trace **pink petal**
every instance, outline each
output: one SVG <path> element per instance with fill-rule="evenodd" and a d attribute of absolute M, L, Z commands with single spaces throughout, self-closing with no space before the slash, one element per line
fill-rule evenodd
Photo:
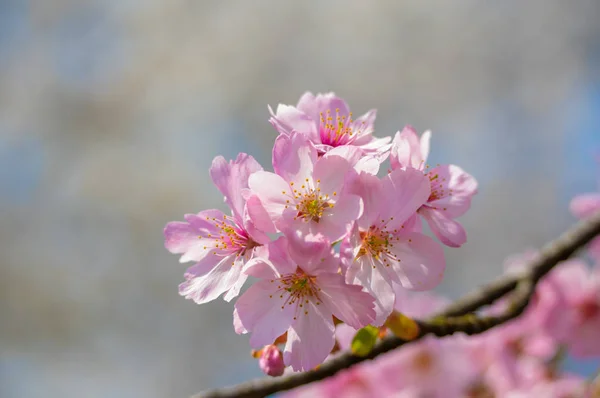
<path fill-rule="evenodd" d="M 270 214 L 267 212 L 260 199 L 257 195 L 251 195 L 246 202 L 246 213 L 249 220 L 244 219 L 244 225 L 251 235 L 252 235 L 258 232 L 255 230 L 263 231 L 266 233 L 276 233 L 277 229 L 274 224 Z M 259 243 L 264 243 L 261 235 L 259 235 Z"/>
<path fill-rule="evenodd" d="M 289 243 L 288 239 L 282 236 L 270 243 L 260 252 L 274 267 L 277 272 L 281 275 L 295 273 L 298 264 L 290 257 Z"/>
<path fill-rule="evenodd" d="M 377 158 L 373 156 L 363 156 L 354 166 L 354 168 L 358 174 L 359 173 L 363 172 L 375 175 L 379 172 L 380 166 L 382 161 Z"/>
<path fill-rule="evenodd" d="M 356 145 L 366 153 L 377 158 L 380 163 L 386 160 L 390 154 L 389 152 L 392 146 L 390 143 L 391 137 L 376 138 L 370 135 L 365 135 L 360 137 L 352 142 L 352 145 Z"/>
<path fill-rule="evenodd" d="M 199 261 L 210 251 L 214 248 L 214 239 L 208 237 L 209 234 L 217 236 L 219 232 L 212 221 L 206 219 L 211 218 L 223 219 L 223 213 L 217 210 L 206 210 L 195 215 L 191 214 L 184 215 L 187 222 L 171 222 L 167 224 L 164 230 L 165 242 L 165 247 L 172 253 L 183 253 L 180 262 Z"/>
<path fill-rule="evenodd" d="M 249 179 L 249 186 L 253 193 L 257 195 L 265 211 L 276 226 L 281 222 L 283 213 L 287 204 L 286 200 L 290 200 L 292 191 L 288 183 L 283 180 L 279 175 L 272 173 L 263 171 L 259 171 L 251 175 Z M 250 217 L 258 228 L 263 229 L 265 223 L 260 221 L 263 215 L 262 211 L 257 211 L 256 206 L 249 210 Z M 257 212 L 260 216 L 256 219 L 252 218 Z"/>
<path fill-rule="evenodd" d="M 592 216 L 596 212 L 600 211 L 600 193 L 593 193 L 591 194 L 586 194 L 578 196 L 573 199 L 570 204 L 570 210 L 576 217 L 580 218 L 584 218 Z"/>
<path fill-rule="evenodd" d="M 424 164 L 426 159 L 423 159 L 420 141 L 417 133 L 412 126 L 406 126 L 401 132 L 397 132 L 393 140 L 390 159 L 392 169 L 395 169 L 405 167 L 411 167 L 420 170 L 424 170 Z"/>
<path fill-rule="evenodd" d="M 225 200 L 232 210 L 234 215 L 241 221 L 244 210 L 244 200 L 241 194 L 241 190 L 247 187 L 248 177 L 253 173 L 262 169 L 259 163 L 251 156 L 244 153 L 240 153 L 235 161 L 231 162 L 227 162 L 222 156 L 217 156 L 213 161 L 210 170 L 210 174 L 213 181 L 222 194 L 225 196 Z"/>
<path fill-rule="evenodd" d="M 342 194 L 336 203 L 334 208 L 327 211 L 320 220 L 318 224 L 314 223 L 314 231 L 321 233 L 333 242 L 343 238 L 346 234 L 348 225 L 359 218 L 362 214 L 363 210 L 363 204 L 362 200 L 359 196 L 350 194 Z"/>
<path fill-rule="evenodd" d="M 405 233 L 407 234 L 398 235 L 389 249 L 400 261 L 392 264 L 398 273 L 401 285 L 405 288 L 412 290 L 428 290 L 433 288 L 439 284 L 442 280 L 446 264 L 442 247 L 431 238 L 419 233 Z"/>
<path fill-rule="evenodd" d="M 243 273 L 250 276 L 257 278 L 264 279 L 276 279 L 280 277 L 280 275 L 277 271 L 274 265 L 263 257 L 255 257 L 246 263 L 243 268 Z"/>
<path fill-rule="evenodd" d="M 338 345 L 342 350 L 349 350 L 351 346 L 351 343 L 358 330 L 351 327 L 345 323 L 341 323 L 335 326 L 335 334 Z"/>
<path fill-rule="evenodd" d="M 223 258 L 212 253 L 207 253 L 207 255 L 200 259 L 197 263 L 192 266 L 188 268 L 184 274 L 186 280 L 192 279 L 196 277 L 202 276 L 210 272 Z"/>
<path fill-rule="evenodd" d="M 365 291 L 371 295 L 375 300 L 375 308 L 376 316 L 372 324 L 376 326 L 381 326 L 392 312 L 394 306 L 395 296 L 392 286 L 392 282 L 386 279 L 382 274 L 379 266 L 374 263 L 371 256 L 366 255 L 355 259 L 349 268 L 346 275 L 346 282 L 354 284 L 359 284 L 364 287 Z"/>
<path fill-rule="evenodd" d="M 443 213 L 438 210 L 433 209 L 427 206 L 422 206 L 419 212 L 428 223 L 432 231 L 442 243 L 450 247 L 459 247 L 466 242 L 466 233 L 461 224 L 449 218 Z"/>
<path fill-rule="evenodd" d="M 437 194 L 439 199 L 430 201 L 428 205 L 444 212 L 449 218 L 455 218 L 464 214 L 470 207 L 471 199 L 477 192 L 477 182 L 474 178 L 459 167 L 454 165 L 442 165 L 434 168 L 429 171 L 428 175 L 430 179 L 437 176 L 431 183 L 432 196 Z M 442 189 L 444 193 L 440 193 Z"/>
<path fill-rule="evenodd" d="M 287 236 L 288 246 L 286 247 L 289 254 L 290 268 L 299 265 L 302 270 L 308 274 L 313 275 L 330 272 L 337 273 L 339 266 L 339 260 L 334 256 L 334 252 L 331 246 L 331 241 L 321 234 L 315 235 L 311 234 L 305 235 L 297 231 L 291 234 L 288 230 Z"/>
<path fill-rule="evenodd" d="M 315 125 L 315 126 L 319 124 L 321 110 L 319 108 L 319 104 L 315 96 L 310 92 L 305 92 L 301 97 L 298 102 L 296 106 L 297 109 L 302 112 L 309 116 Z"/>
<path fill-rule="evenodd" d="M 251 332 L 250 344 L 254 348 L 261 348 L 265 345 L 272 344 L 274 340 L 286 331 L 290 325 L 295 314 L 295 306 L 285 305 L 288 295 L 283 295 L 277 291 L 277 281 L 273 282 L 269 280 L 261 280 L 252 285 L 236 302 L 234 320 L 236 328 L 236 332 L 241 333 L 245 330 Z"/>
<path fill-rule="evenodd" d="M 179 289 L 179 293 L 187 299 L 191 299 L 198 304 L 201 304 L 212 301 L 233 287 L 241 279 L 245 280 L 247 277 L 240 272 L 242 268 L 240 264 L 236 266 L 232 266 L 236 257 L 233 255 L 222 258 L 220 262 L 208 273 L 188 280 L 180 284 Z"/>
<path fill-rule="evenodd" d="M 316 185 L 321 189 L 320 194 L 327 195 L 333 199 L 340 194 L 344 185 L 345 178 L 351 167 L 347 160 L 339 156 L 329 156 L 325 157 L 322 157 L 316 162 L 312 179 L 314 180 Z M 316 183 L 318 179 L 320 182 Z"/>
<path fill-rule="evenodd" d="M 359 148 L 355 146 L 349 145 L 343 145 L 331 148 L 322 156 L 325 158 L 332 156 L 337 156 L 346 159 L 350 165 L 354 165 L 364 156 L 363 151 Z"/>
<path fill-rule="evenodd" d="M 372 109 L 367 112 L 355 120 L 352 124 L 353 131 L 359 131 L 361 136 L 364 134 L 367 135 L 372 133 L 374 129 L 374 124 L 376 117 L 377 112 L 376 109 Z"/>
<path fill-rule="evenodd" d="M 318 137 L 317 127 L 314 120 L 308 115 L 292 106 L 279 104 L 275 115 L 269 106 L 269 110 L 272 116 L 269 121 L 280 134 L 290 134 L 295 131 L 305 135 L 310 138 L 314 138 Z"/>
<path fill-rule="evenodd" d="M 422 232 L 422 222 L 418 214 L 419 213 L 416 213 L 403 223 L 402 228 L 404 231 L 409 232 Z"/>
<path fill-rule="evenodd" d="M 429 154 L 430 148 L 431 132 L 432 131 L 428 130 L 422 134 L 420 141 L 421 153 L 421 157 L 424 163 L 425 161 L 426 163 Z"/>
<path fill-rule="evenodd" d="M 317 306 L 311 301 L 303 307 L 306 312 L 298 312 L 297 319 L 288 330 L 287 341 L 284 352 L 284 362 L 296 371 L 307 371 L 322 363 L 330 353 L 335 344 L 334 329 L 332 315 L 321 305 Z"/>
<path fill-rule="evenodd" d="M 251 239 L 255 242 L 262 245 L 266 244 L 271 240 L 265 231 L 258 228 L 251 218 L 247 206 L 243 218 L 243 227 L 246 232 Z M 252 200 L 259 202 L 257 207 L 255 202 L 253 205 L 254 206 L 253 210 L 257 216 L 261 221 L 260 222 L 268 220 L 267 228 L 274 228 L 274 226 L 268 217 L 268 215 L 262 206 L 262 204 L 259 199 L 255 196 L 251 196 Z M 269 229 L 267 232 L 276 232 Z M 261 218 L 259 218 L 263 216 L 267 218 L 261 219 Z M 258 214 L 257 210 L 262 212 Z"/>
<path fill-rule="evenodd" d="M 348 191 L 361 197 L 363 201 L 363 216 L 359 219 L 358 224 L 362 229 L 368 229 L 379 217 L 380 210 L 387 205 L 387 201 L 391 200 L 390 198 L 385 196 L 383 190 L 383 185 L 380 179 L 374 175 L 367 173 L 360 173 L 357 178 L 353 179 L 348 186 Z"/>
<path fill-rule="evenodd" d="M 430 183 L 426 176 L 418 170 L 412 169 L 396 169 L 386 176 L 383 180 L 383 195 L 388 198 L 388 202 L 386 206 L 380 209 L 381 223 L 386 224 L 388 230 L 398 229 L 425 203 L 430 194 Z"/>
<path fill-rule="evenodd" d="M 321 274 L 318 278 L 318 286 L 322 289 L 319 293 L 319 297 L 331 313 L 344 322 L 354 328 L 358 329 L 365 326 L 373 321 L 375 317 L 374 304 L 374 298 L 368 294 L 362 291 L 362 287 L 355 285 L 349 285 L 344 282 L 342 275 L 336 274 Z"/>
<path fill-rule="evenodd" d="M 294 132 L 289 135 L 279 135 L 276 140 L 273 149 L 273 163 L 274 171 L 279 175 L 287 182 L 294 182 L 298 186 L 304 183 L 308 177 L 310 180 L 313 172 L 313 167 L 318 157 L 317 152 L 313 145 L 308 141 L 307 137 L 299 133 Z"/>
<path fill-rule="evenodd" d="M 316 98 L 317 106 L 318 111 L 323 113 L 325 118 L 328 110 L 335 121 L 336 112 L 341 116 L 348 116 L 350 111 L 349 107 L 345 101 L 339 97 L 338 97 L 332 92 L 324 94 L 317 94 Z M 320 113 L 315 120 L 318 122 L 320 119 Z"/>

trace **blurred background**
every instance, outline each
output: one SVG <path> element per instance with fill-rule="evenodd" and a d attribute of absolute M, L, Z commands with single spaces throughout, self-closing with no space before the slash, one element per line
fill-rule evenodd
<path fill-rule="evenodd" d="M 595 159 L 600 152 L 600 2 L 547 0 L 489 2 L 471 1 L 322 1 L 318 2 L 141 0 L 49 1 L 0 0 L 0 397 L 177 397 L 261 375 L 250 354 L 246 336 L 236 336 L 231 325 L 232 304 L 220 300 L 201 307 L 178 296 L 177 286 L 186 267 L 164 249 L 162 231 L 166 222 L 208 208 L 225 208 L 207 173 L 213 156 L 235 157 L 239 151 L 251 153 L 268 169 L 275 132 L 268 122 L 267 104 L 294 104 L 304 91 L 333 91 L 347 99 L 356 115 L 377 107 L 376 136 L 392 135 L 409 122 L 419 130 L 433 129 L 431 163 L 456 163 L 477 177 L 481 187 L 470 212 L 463 219 L 470 241 L 460 249 L 447 249 L 448 272 L 440 291 L 453 298 L 502 272 L 503 258 L 551 239 L 574 221 L 567 209 L 572 195 L 598 189 L 600 169 Z"/>

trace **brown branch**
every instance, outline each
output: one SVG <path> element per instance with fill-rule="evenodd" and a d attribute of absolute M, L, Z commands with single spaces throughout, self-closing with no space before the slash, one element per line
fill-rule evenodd
<path fill-rule="evenodd" d="M 506 275 L 476 291 L 465 296 L 449 306 L 446 310 L 426 321 L 419 321 L 420 332 L 415 341 L 428 334 L 433 334 L 440 337 L 459 332 L 470 334 L 481 333 L 493 327 L 519 316 L 526 307 L 538 281 L 558 263 L 568 258 L 579 249 L 588 243 L 595 236 L 600 234 L 600 212 L 592 217 L 575 225 L 557 239 L 544 246 L 537 257 L 528 264 L 527 271 L 518 275 Z M 368 360 L 401 346 L 408 342 L 393 336 L 387 336 L 378 343 L 367 357 L 358 357 L 346 352 L 329 360 L 316 369 L 281 377 L 256 379 L 239 385 L 205 392 L 194 396 L 194 398 L 258 398 L 321 380 L 363 361 Z M 514 290 L 511 296 L 512 303 L 505 312 L 497 316 L 483 317 L 476 317 L 472 312 L 497 300 Z"/>

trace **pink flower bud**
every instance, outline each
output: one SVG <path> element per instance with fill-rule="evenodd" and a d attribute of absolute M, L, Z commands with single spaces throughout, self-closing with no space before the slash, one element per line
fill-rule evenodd
<path fill-rule="evenodd" d="M 284 364 L 282 355 L 279 349 L 274 345 L 267 345 L 260 351 L 262 351 L 261 355 L 259 359 L 259 365 L 262 371 L 266 374 L 270 376 L 280 376 L 283 374 L 285 366 Z"/>

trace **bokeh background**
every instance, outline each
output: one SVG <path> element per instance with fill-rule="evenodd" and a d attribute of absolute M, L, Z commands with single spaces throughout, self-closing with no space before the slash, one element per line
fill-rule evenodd
<path fill-rule="evenodd" d="M 594 157 L 600 153 L 600 2 L 548 0 L 485 2 L 475 1 L 314 1 L 54 0 L 50 1 L 0 0 L 0 397 L 177 397 L 259 376 L 257 365 L 250 356 L 246 336 L 236 336 L 231 326 L 232 304 L 219 301 L 200 307 L 178 296 L 177 287 L 185 267 L 163 249 L 162 228 L 166 222 L 206 208 L 225 208 L 207 174 L 214 155 L 233 157 L 240 151 L 251 153 L 267 168 L 275 132 L 268 122 L 267 104 L 294 104 L 304 91 L 334 91 L 347 99 L 356 115 L 377 107 L 377 136 L 391 135 L 408 123 L 434 132 L 431 163 L 455 162 L 479 178 L 480 192 L 464 221 L 470 241 L 460 249 L 447 250 L 449 269 L 440 290 L 452 298 L 501 273 L 504 257 L 550 240 L 573 221 L 567 206 L 573 194 L 597 189 L 600 171 Z"/>

